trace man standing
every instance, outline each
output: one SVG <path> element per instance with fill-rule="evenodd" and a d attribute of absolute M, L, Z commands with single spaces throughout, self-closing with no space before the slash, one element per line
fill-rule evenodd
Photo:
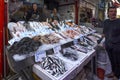
<path fill-rule="evenodd" d="M 106 40 L 105 41 L 105 47 L 110 59 L 112 67 L 112 70 L 115 76 L 118 78 L 120 77 L 120 19 L 116 18 L 117 10 L 117 8 L 115 7 L 109 7 L 108 10 L 108 15 L 109 19 L 106 19 L 103 23 L 103 28 L 104 26 L 103 33 L 104 35 Z"/>

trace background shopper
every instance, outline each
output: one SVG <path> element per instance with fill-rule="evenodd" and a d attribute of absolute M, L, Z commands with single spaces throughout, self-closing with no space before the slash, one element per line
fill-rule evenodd
<path fill-rule="evenodd" d="M 29 21 L 29 20 L 32 21 L 39 21 L 40 15 L 40 11 L 39 13 L 38 7 L 36 3 L 33 3 L 32 6 L 32 10 L 28 11 L 26 16 L 26 20 Z"/>
<path fill-rule="evenodd" d="M 54 8 L 52 13 L 51 16 L 52 21 L 56 20 L 59 21 L 60 21 L 60 17 L 59 13 L 58 13 L 56 8 Z"/>
<path fill-rule="evenodd" d="M 23 13 L 20 12 L 20 8 L 23 6 L 23 2 L 21 1 L 14 0 L 10 0 L 9 3 L 9 19 L 11 22 L 15 22 L 19 20 L 20 20 L 20 19 L 23 14 Z M 21 16 L 20 17 L 20 15 L 21 15 Z"/>

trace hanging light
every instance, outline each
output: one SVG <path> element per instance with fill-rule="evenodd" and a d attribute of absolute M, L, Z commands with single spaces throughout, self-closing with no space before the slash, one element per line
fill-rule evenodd
<path fill-rule="evenodd" d="M 120 7 L 120 2 L 117 0 L 112 0 L 113 4 L 113 6 Z"/>

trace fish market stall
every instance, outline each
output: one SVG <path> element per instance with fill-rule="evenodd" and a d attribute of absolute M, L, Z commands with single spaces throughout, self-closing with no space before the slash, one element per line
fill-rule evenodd
<path fill-rule="evenodd" d="M 94 48 L 97 44 L 97 39 L 98 41 L 101 37 L 102 36 L 93 29 L 89 27 L 77 25 L 75 23 L 71 23 L 67 20 L 65 21 L 61 21 L 55 25 L 54 22 L 50 23 L 46 22 L 41 22 L 29 21 L 27 24 L 23 21 L 19 21 L 15 23 L 13 22 L 8 23 L 8 28 L 12 37 L 13 38 L 9 40 L 10 47 L 8 50 L 8 52 L 12 54 L 15 61 L 20 61 L 24 60 L 29 57 L 34 57 L 34 60 L 33 71 L 36 75 L 44 80 L 69 80 L 74 78 L 83 68 L 83 67 L 95 57 L 95 50 Z"/>

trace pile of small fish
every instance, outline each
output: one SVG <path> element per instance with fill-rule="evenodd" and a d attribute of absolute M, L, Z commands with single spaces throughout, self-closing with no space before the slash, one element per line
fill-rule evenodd
<path fill-rule="evenodd" d="M 71 46 L 71 48 L 81 52 L 86 53 L 88 52 L 88 48 L 84 46 L 78 45 L 73 45 L 75 46 Z"/>
<path fill-rule="evenodd" d="M 95 33 L 91 35 L 95 37 L 96 37 L 97 41 L 98 40 L 102 37 L 99 33 Z"/>
<path fill-rule="evenodd" d="M 80 41 L 85 42 L 83 43 L 90 46 L 94 46 L 95 42 L 92 41 L 89 37 L 85 36 L 81 38 L 83 39 Z"/>
<path fill-rule="evenodd" d="M 57 57 L 49 56 L 47 56 L 41 63 L 41 67 L 47 71 L 49 73 L 56 77 L 57 77 L 61 75 L 67 71 L 65 67 L 65 66 L 64 62 Z"/>
<path fill-rule="evenodd" d="M 29 53 L 37 50 L 41 44 L 41 42 L 37 41 L 35 41 L 32 39 L 28 37 L 26 37 L 22 39 L 18 42 L 14 42 L 14 43 L 10 48 L 8 51 L 10 52 L 8 53 L 17 54 L 29 54 Z"/>
<path fill-rule="evenodd" d="M 51 28 L 53 31 L 60 30 L 59 26 L 51 23 L 49 24 L 53 27 Z"/>
<path fill-rule="evenodd" d="M 36 36 L 33 38 L 34 40 L 42 42 L 43 44 L 46 43 L 44 44 L 49 44 L 58 43 L 60 39 L 60 38 L 54 35 L 50 34 L 48 35 L 40 36 Z"/>
<path fill-rule="evenodd" d="M 68 59 L 72 60 L 73 61 L 79 60 L 78 59 L 78 55 L 75 50 L 74 50 L 70 48 L 67 48 L 63 50 L 65 51 L 61 54 Z"/>
<path fill-rule="evenodd" d="M 67 30 L 63 32 L 62 33 L 68 37 L 73 39 L 75 36 L 79 35 L 79 33 L 77 31 L 73 30 Z"/>
<path fill-rule="evenodd" d="M 80 26 L 81 30 L 81 33 L 84 34 L 89 33 L 89 29 L 88 29 L 84 26 Z"/>
<path fill-rule="evenodd" d="M 35 29 L 31 28 L 30 23 L 26 22 L 22 25 L 29 31 L 35 31 L 33 30 Z"/>

